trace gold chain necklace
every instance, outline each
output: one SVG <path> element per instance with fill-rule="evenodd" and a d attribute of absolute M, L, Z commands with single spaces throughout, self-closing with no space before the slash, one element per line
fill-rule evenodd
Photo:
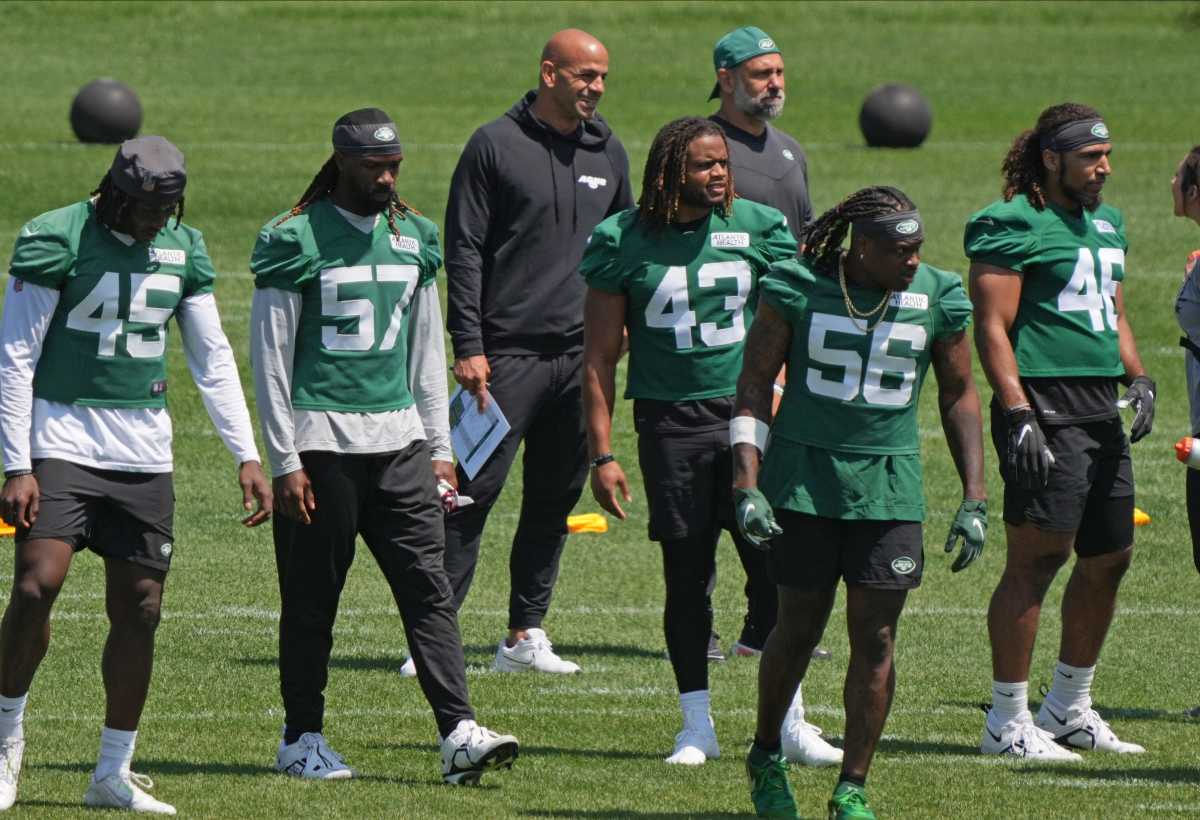
<path fill-rule="evenodd" d="M 852 303 L 847 286 L 843 263 L 843 257 L 839 254 L 838 263 L 838 278 L 848 315 L 855 327 L 866 333 L 871 332 L 882 320 L 886 312 L 886 308 L 892 295 L 892 289 L 888 290 L 881 301 L 873 308 L 867 311 L 860 311 Z M 867 319 L 866 326 L 859 324 L 858 318 Z M 870 321 L 870 317 L 875 315 L 877 312 L 878 316 L 873 324 Z"/>

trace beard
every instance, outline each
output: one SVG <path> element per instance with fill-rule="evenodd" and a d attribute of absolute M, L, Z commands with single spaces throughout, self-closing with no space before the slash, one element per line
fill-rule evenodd
<path fill-rule="evenodd" d="M 1066 179 L 1065 163 L 1059 167 L 1059 186 L 1066 196 L 1088 211 L 1094 211 L 1102 203 L 1102 195 L 1098 192 L 1093 194 L 1085 188 L 1077 188 L 1069 185 Z"/>
<path fill-rule="evenodd" d="M 758 120 L 772 120 L 776 118 L 782 113 L 786 96 L 782 90 L 772 96 L 766 89 L 757 96 L 751 96 L 745 89 L 739 77 L 734 84 L 734 105 L 744 114 Z"/>

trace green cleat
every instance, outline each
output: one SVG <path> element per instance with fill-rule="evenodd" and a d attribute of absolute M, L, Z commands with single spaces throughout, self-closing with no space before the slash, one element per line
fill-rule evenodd
<path fill-rule="evenodd" d="M 800 818 L 787 776 L 788 764 L 781 751 L 770 754 L 752 744 L 746 758 L 746 769 L 751 789 L 751 797 L 758 817 L 773 818 Z"/>
<path fill-rule="evenodd" d="M 828 804 L 828 820 L 876 820 L 876 815 L 869 806 L 866 798 L 865 789 L 852 783 L 842 781 L 838 784 Z"/>

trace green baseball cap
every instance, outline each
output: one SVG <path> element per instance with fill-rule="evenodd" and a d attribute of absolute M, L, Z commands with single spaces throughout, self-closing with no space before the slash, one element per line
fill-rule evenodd
<path fill-rule="evenodd" d="M 753 26 L 744 26 L 726 34 L 718 40 L 714 48 L 713 56 L 714 70 L 725 68 L 732 68 L 750 59 L 766 54 L 781 53 L 774 40 L 762 30 Z M 714 87 L 709 99 L 719 98 L 719 81 Z"/>

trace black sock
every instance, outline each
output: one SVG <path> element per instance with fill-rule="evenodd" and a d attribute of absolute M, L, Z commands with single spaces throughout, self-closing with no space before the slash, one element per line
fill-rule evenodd
<path fill-rule="evenodd" d="M 762 743 L 756 736 L 753 742 L 754 748 L 758 750 L 764 755 L 769 756 L 781 754 L 781 741 L 778 741 L 772 746 Z"/>
<path fill-rule="evenodd" d="M 865 788 L 866 776 L 859 777 L 848 774 L 843 770 L 839 776 L 839 784 L 843 782 L 849 783 L 857 786 L 860 788 Z"/>
<path fill-rule="evenodd" d="M 283 737 L 283 742 L 287 745 L 292 744 L 299 740 L 300 736 L 304 733 L 303 730 L 298 729 L 294 729 L 285 726 Z"/>

